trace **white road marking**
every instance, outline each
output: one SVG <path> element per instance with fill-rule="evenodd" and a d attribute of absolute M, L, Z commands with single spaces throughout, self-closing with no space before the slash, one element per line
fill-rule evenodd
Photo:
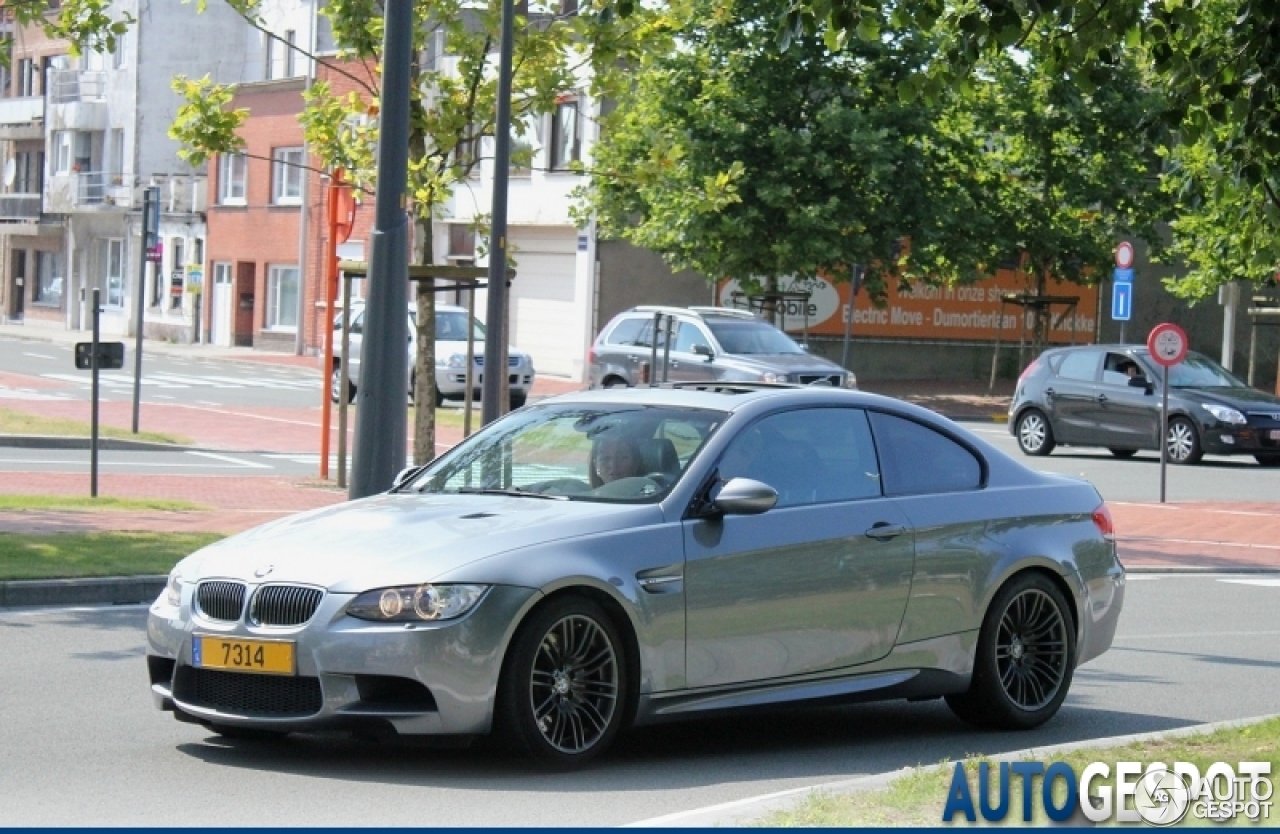
<path fill-rule="evenodd" d="M 1222 579 L 1217 581 L 1225 583 L 1247 585 L 1262 587 L 1280 587 L 1280 579 L 1274 578 L 1254 578 L 1252 579 Z"/>
<path fill-rule="evenodd" d="M 240 463 L 235 466 L 220 466 L 216 464 L 199 464 L 188 462 L 170 463 L 104 460 L 100 458 L 99 467 L 135 467 L 158 468 L 176 468 L 191 469 L 197 467 L 205 469 L 211 468 L 216 469 L 242 469 L 246 467 L 258 467 L 272 469 L 264 464 Z M 71 471 L 79 471 L 88 472 L 90 467 L 88 462 L 64 459 L 56 460 L 24 459 L 8 459 L 0 458 L 0 464 L 44 465 L 55 466 L 71 466 L 79 468 Z"/>
<path fill-rule="evenodd" d="M 239 458 L 207 452 L 193 451 L 188 451 L 187 454 L 204 457 L 231 463 L 248 468 L 271 469 L 270 465 L 251 461 L 247 461 Z"/>
<path fill-rule="evenodd" d="M 159 372 L 153 372 L 147 377 L 163 382 L 173 382 L 188 385 L 205 385 L 216 388 L 228 388 L 243 387 L 237 383 L 229 384 L 206 377 L 195 377 Z"/>
<path fill-rule="evenodd" d="M 37 353 L 29 352 L 24 351 L 22 355 L 41 359 L 52 360 L 56 361 L 58 357 L 51 356 Z"/>
<path fill-rule="evenodd" d="M 1228 542 L 1209 540 L 1197 540 L 1155 537 L 1122 536 L 1124 537 L 1117 537 L 1117 541 L 1129 543 L 1138 542 L 1155 542 L 1194 545 L 1206 545 L 1224 547 L 1236 547 L 1254 549 L 1275 550 L 1280 551 L 1280 545 Z"/>
<path fill-rule="evenodd" d="M 153 394 L 152 397 L 156 399 L 175 400 L 176 398 L 172 396 L 168 395 L 158 394 Z"/>
<path fill-rule="evenodd" d="M 1154 640 L 1169 641 L 1185 639 L 1215 639 L 1249 637 L 1274 636 L 1280 635 L 1280 631 L 1272 630 L 1259 631 L 1203 632 L 1146 634 L 1122 634 L 1116 636 L 1115 641 L 1118 644 L 1134 640 Z"/>
<path fill-rule="evenodd" d="M 197 401 L 198 404 L 219 407 L 222 405 L 221 403 L 209 401 Z"/>

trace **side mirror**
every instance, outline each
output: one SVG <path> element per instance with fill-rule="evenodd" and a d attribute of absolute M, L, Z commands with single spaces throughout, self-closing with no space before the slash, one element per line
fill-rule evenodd
<path fill-rule="evenodd" d="M 738 515 L 751 515 L 763 513 L 775 506 L 778 499 L 778 492 L 768 485 L 752 479 L 737 477 L 727 482 L 713 500 L 712 505 L 715 509 L 725 514 Z"/>
<path fill-rule="evenodd" d="M 1149 383 L 1144 376 L 1137 376 L 1135 377 L 1130 377 L 1127 383 L 1129 387 L 1148 388 Z"/>
<path fill-rule="evenodd" d="M 403 468 L 393 479 L 391 486 L 391 490 L 398 489 L 424 469 L 425 469 L 425 464 Z"/>
<path fill-rule="evenodd" d="M 705 356 L 709 360 L 714 358 L 714 351 L 707 345 L 697 343 L 691 346 L 691 352 L 696 355 Z"/>

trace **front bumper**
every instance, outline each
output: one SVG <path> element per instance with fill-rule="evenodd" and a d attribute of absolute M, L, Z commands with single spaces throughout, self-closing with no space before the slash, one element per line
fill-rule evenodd
<path fill-rule="evenodd" d="M 539 592 L 526 588 L 494 585 L 474 610 L 460 619 L 439 623 L 376 623 L 352 618 L 343 613 L 353 595 L 327 593 L 311 620 L 299 627 L 260 627 L 245 622 L 210 621 L 193 612 L 189 589 L 181 606 L 174 608 L 162 597 L 149 609 L 147 659 L 154 705 L 178 713 L 185 720 L 236 727 L 284 731 L 375 725 L 406 735 L 473 735 L 489 732 L 503 656 L 515 624 Z M 195 668 L 192 659 L 192 635 L 197 633 L 223 637 L 285 639 L 295 643 L 296 674 L 274 675 Z"/>
<path fill-rule="evenodd" d="M 464 399 L 466 388 L 466 370 L 437 368 L 437 386 L 442 396 L 449 399 Z M 527 398 L 536 374 L 532 369 L 523 369 L 513 368 L 508 376 L 508 388 L 513 393 L 522 394 Z M 473 398 L 480 399 L 482 389 L 484 374 L 478 370 L 472 374 Z"/>
<path fill-rule="evenodd" d="M 1247 425 L 1215 423 L 1204 426 L 1201 433 L 1202 448 L 1206 453 L 1220 455 L 1245 454 L 1274 454 L 1280 456 L 1280 420 L 1273 425 L 1255 425 L 1251 422 Z"/>

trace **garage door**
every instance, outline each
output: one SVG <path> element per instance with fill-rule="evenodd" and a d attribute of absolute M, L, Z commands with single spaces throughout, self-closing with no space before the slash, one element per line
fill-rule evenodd
<path fill-rule="evenodd" d="M 576 229 L 566 228 L 524 227 L 511 229 L 509 235 L 515 258 L 517 276 L 511 288 L 511 343 L 532 355 L 538 373 L 570 378 L 579 381 L 583 378 L 586 331 L 589 327 L 589 310 L 587 293 L 579 287 L 576 277 Z"/>

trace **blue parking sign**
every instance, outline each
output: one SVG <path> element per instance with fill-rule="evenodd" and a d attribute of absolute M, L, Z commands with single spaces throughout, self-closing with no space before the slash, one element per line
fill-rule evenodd
<path fill-rule="evenodd" d="M 1133 283 L 1113 283 L 1113 293 L 1111 311 L 1111 318 L 1115 321 L 1127 321 L 1131 319 L 1133 299 Z"/>

